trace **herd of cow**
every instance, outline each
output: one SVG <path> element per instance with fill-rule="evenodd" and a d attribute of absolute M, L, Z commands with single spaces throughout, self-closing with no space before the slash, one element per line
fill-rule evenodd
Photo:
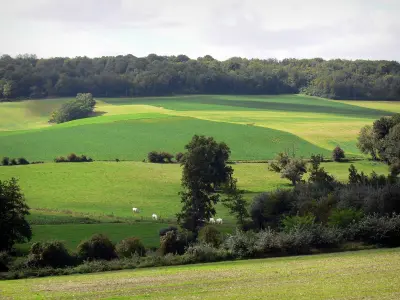
<path fill-rule="evenodd" d="M 210 218 L 209 221 L 210 224 L 223 224 L 223 222 L 222 218 L 213 219 L 215 218 Z M 133 213 L 140 213 L 140 210 L 138 208 L 134 207 L 132 209 Z M 152 219 L 154 220 L 158 220 L 158 218 L 157 214 L 152 213 L 154 214 L 152 214 Z"/>

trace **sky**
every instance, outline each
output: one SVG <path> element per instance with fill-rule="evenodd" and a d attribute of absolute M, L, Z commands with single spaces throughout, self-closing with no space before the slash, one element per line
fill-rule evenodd
<path fill-rule="evenodd" d="M 25 0 L 0 0 L 0 54 L 8 54 L 14 56 L 20 54 L 35 54 L 39 57 L 80 56 L 96 57 L 100 56 L 132 54 L 136 56 L 146 56 L 152 53 L 160 55 L 174 55 L 185 54 L 192 58 L 209 55 L 222 60 L 236 56 L 251 58 L 304 58 L 321 57 L 327 59 L 337 58 L 352 59 L 380 59 L 400 61 L 400 0 L 212 0 Z"/>

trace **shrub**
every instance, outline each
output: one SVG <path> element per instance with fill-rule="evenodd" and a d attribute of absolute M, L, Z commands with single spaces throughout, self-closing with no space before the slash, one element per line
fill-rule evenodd
<path fill-rule="evenodd" d="M 58 241 L 53 241 L 49 242 L 39 242 L 32 244 L 28 258 L 27 266 L 34 267 L 49 267 L 58 268 L 73 265 L 74 261 L 73 257 L 69 253 L 62 242 Z"/>
<path fill-rule="evenodd" d="M 164 255 L 171 253 L 172 254 L 178 254 L 180 255 L 184 253 L 184 249 L 187 244 L 187 241 L 185 241 L 184 236 L 177 231 L 169 231 L 164 234 L 164 235 L 160 237 L 160 249 L 159 249 L 161 254 Z"/>
<path fill-rule="evenodd" d="M 232 257 L 229 253 L 229 252 L 224 249 L 219 249 L 209 244 L 205 243 L 201 243 L 189 246 L 186 250 L 185 255 L 192 257 L 194 262 L 212 262 L 224 260 L 228 259 Z"/>
<path fill-rule="evenodd" d="M 295 215 L 297 216 L 287 216 L 283 218 L 282 223 L 283 229 L 285 232 L 289 232 L 295 228 L 305 228 L 310 227 L 314 224 L 315 218 L 314 214 L 309 213 L 303 216 Z"/>
<path fill-rule="evenodd" d="M 12 260 L 10 256 L 7 252 L 3 251 L 4 252 L 0 252 L 0 272 L 7 272 L 9 270 L 8 265 L 11 261 Z"/>
<path fill-rule="evenodd" d="M 135 237 L 130 237 L 132 238 L 127 238 L 119 242 L 116 246 L 116 251 L 118 255 L 120 258 L 125 257 L 132 257 L 132 255 L 136 254 L 140 256 L 145 256 L 145 248 L 140 239 Z"/>
<path fill-rule="evenodd" d="M 10 160 L 9 165 L 17 165 L 18 164 L 16 159 L 14 158 Z"/>
<path fill-rule="evenodd" d="M 343 150 L 338 146 L 335 148 L 334 149 L 332 153 L 332 157 L 333 161 L 334 161 L 338 162 L 345 158 L 345 154 L 344 150 Z"/>
<path fill-rule="evenodd" d="M 77 252 L 79 257 L 84 260 L 110 260 L 116 258 L 117 256 L 115 252 L 115 247 L 109 238 L 104 235 L 100 234 L 96 234 L 87 240 L 80 243 L 77 248 Z"/>
<path fill-rule="evenodd" d="M 288 190 L 277 190 L 275 191 L 262 193 L 254 197 L 253 201 L 250 208 L 250 214 L 252 219 L 254 223 L 254 227 L 262 229 L 266 228 L 266 226 L 277 227 L 279 224 L 282 214 L 289 213 L 292 209 L 295 196 L 293 192 Z"/>
<path fill-rule="evenodd" d="M 54 160 L 56 163 L 69 162 L 92 162 L 93 160 L 85 155 L 83 155 L 79 156 L 74 153 L 72 153 L 68 155 L 67 158 L 61 157 L 63 156 L 55 158 Z"/>
<path fill-rule="evenodd" d="M 335 248 L 339 247 L 344 240 L 344 235 L 341 229 L 334 227 L 327 227 L 320 224 L 315 224 L 309 228 L 303 230 L 308 230 L 312 233 L 312 238 L 311 245 L 317 248 Z"/>
<path fill-rule="evenodd" d="M 163 228 L 159 230 L 159 235 L 160 237 L 165 235 L 167 232 L 172 231 L 177 232 L 178 230 L 178 228 L 174 226 L 168 226 L 170 227 Z"/>
<path fill-rule="evenodd" d="M 167 152 L 161 152 L 160 154 L 162 161 L 163 162 L 172 163 L 172 160 L 174 157 L 175 156 Z"/>
<path fill-rule="evenodd" d="M 148 153 L 148 161 L 152 163 L 159 163 L 161 162 L 160 159 L 159 153 L 155 151 L 152 151 Z"/>
<path fill-rule="evenodd" d="M 394 214 L 390 216 L 379 216 L 375 214 L 367 216 L 360 221 L 355 227 L 355 237 L 365 242 L 372 244 L 376 244 L 384 246 L 400 246 L 400 214 Z"/>
<path fill-rule="evenodd" d="M 21 157 L 22 158 L 18 158 L 18 164 L 21 165 L 28 165 L 29 163 L 30 162 L 26 159 Z"/>
<path fill-rule="evenodd" d="M 9 157 L 3 157 L 1 163 L 2 161 L 2 165 L 4 166 L 6 166 L 10 165 L 10 161 Z"/>
<path fill-rule="evenodd" d="M 363 216 L 363 212 L 359 210 L 357 210 L 350 208 L 345 208 L 343 209 L 333 209 L 330 216 L 328 220 L 328 224 L 335 227 L 344 228 L 348 227 L 351 223 L 355 223 L 359 222 L 362 218 Z"/>
<path fill-rule="evenodd" d="M 257 256 L 257 250 L 256 246 L 257 236 L 253 231 L 244 232 L 240 230 L 236 230 L 234 234 L 228 236 L 228 237 L 225 241 L 225 247 L 235 256 L 240 258 L 253 257 Z"/>
<path fill-rule="evenodd" d="M 177 162 L 181 162 L 184 156 L 185 155 L 181 152 L 178 152 L 177 154 L 176 152 L 175 159 Z"/>
<path fill-rule="evenodd" d="M 257 240 L 255 244 L 255 246 L 257 250 L 260 254 L 278 253 L 282 252 L 282 245 L 280 237 L 277 233 L 269 228 L 268 229 L 257 232 Z"/>
<path fill-rule="evenodd" d="M 80 161 L 78 157 L 75 153 L 72 153 L 67 156 L 67 161 L 72 162 L 76 162 Z"/>
<path fill-rule="evenodd" d="M 61 157 L 56 157 L 54 160 L 54 162 L 58 163 L 67 162 L 67 161 L 64 157 L 60 156 Z"/>
<path fill-rule="evenodd" d="M 313 235 L 311 231 L 298 228 L 296 228 L 288 233 L 283 232 L 279 233 L 279 238 L 281 243 L 282 251 L 285 253 L 294 255 L 307 254 L 311 252 L 311 246 L 313 239 Z"/>
<path fill-rule="evenodd" d="M 222 236 L 218 229 L 213 226 L 208 225 L 208 226 L 203 227 L 199 232 L 199 240 L 205 244 L 208 244 L 214 247 L 218 247 L 221 245 L 222 241 Z"/>

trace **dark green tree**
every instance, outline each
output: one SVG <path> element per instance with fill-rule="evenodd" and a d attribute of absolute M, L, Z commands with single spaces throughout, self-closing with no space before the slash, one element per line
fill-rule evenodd
<path fill-rule="evenodd" d="M 215 215 L 216 211 L 214 206 L 220 199 L 220 195 L 215 191 L 225 184 L 232 178 L 233 170 L 227 163 L 230 153 L 229 147 L 224 143 L 217 143 L 212 137 L 208 137 L 195 135 L 189 143 L 184 147 L 187 151 L 182 160 L 181 165 L 183 166 L 181 199 L 183 205 L 181 212 L 177 214 L 178 222 L 181 226 L 193 232 L 197 232 L 203 225 L 206 220 Z"/>
<path fill-rule="evenodd" d="M 29 208 L 25 202 L 25 199 L 15 177 L 8 181 L 0 181 L 0 251 L 11 249 L 15 243 L 22 243 L 30 240 L 32 236 L 32 231 L 30 226 L 25 217 L 29 214 Z"/>
<path fill-rule="evenodd" d="M 338 147 L 335 147 L 332 153 L 332 157 L 333 161 L 338 162 L 345 158 L 345 154 L 344 150 L 339 147 L 341 146 L 336 146 Z"/>
<path fill-rule="evenodd" d="M 88 117 L 92 114 L 96 103 L 93 98 L 92 94 L 88 93 L 84 94 L 78 93 L 75 99 L 69 101 L 65 103 L 57 110 L 52 113 L 50 120 L 50 122 L 58 123 L 62 123 L 74 120 Z"/>
<path fill-rule="evenodd" d="M 228 208 L 231 215 L 235 216 L 239 225 L 243 226 L 246 219 L 250 216 L 247 209 L 248 205 L 246 201 L 243 197 L 244 191 L 237 188 L 237 179 L 232 179 L 225 190 L 226 198 L 222 200 L 223 205 Z"/>

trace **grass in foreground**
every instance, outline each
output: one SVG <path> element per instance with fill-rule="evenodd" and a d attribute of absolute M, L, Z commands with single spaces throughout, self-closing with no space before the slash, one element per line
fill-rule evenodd
<path fill-rule="evenodd" d="M 37 299 L 43 297 L 61 299 L 142 299 L 146 298 L 157 299 L 316 299 L 398 299 L 400 295 L 400 249 L 395 249 L 378 250 L 294 257 L 229 262 L 173 267 L 168 267 L 103 273 L 99 274 L 65 276 L 0 282 L 0 289 L 3 297 L 13 299 Z"/>

